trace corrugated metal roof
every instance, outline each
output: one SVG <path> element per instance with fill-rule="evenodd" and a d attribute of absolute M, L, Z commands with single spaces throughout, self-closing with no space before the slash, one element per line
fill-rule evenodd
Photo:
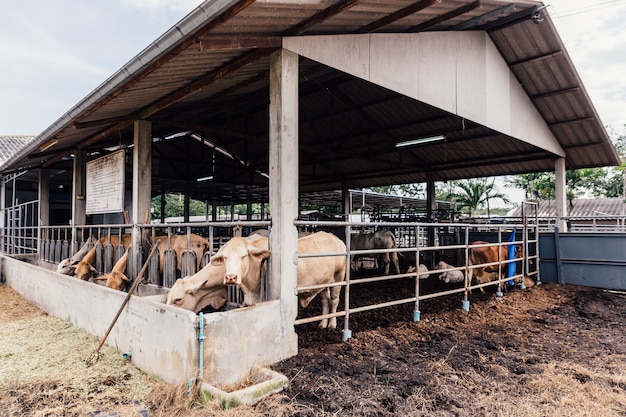
<path fill-rule="evenodd" d="M 265 198 L 267 181 L 259 172 L 268 172 L 268 115 L 269 55 L 281 46 L 281 36 L 485 30 L 564 150 L 567 169 L 615 165 L 620 161 L 549 16 L 541 11 L 541 22 L 533 18 L 541 1 L 390 0 L 326 0 L 302 2 L 283 0 L 208 0 L 164 34 L 36 138 L 17 158 L 1 166 L 3 173 L 38 166 L 53 167 L 78 149 L 94 153 L 132 143 L 132 122 L 137 119 L 152 120 L 154 137 L 162 139 L 180 132 L 191 132 L 206 140 L 207 145 L 187 150 L 186 139 L 156 140 L 154 190 L 181 191 L 206 199 L 233 198 L 249 195 Z M 409 183 L 546 171 L 554 170 L 554 154 L 434 107 L 301 57 L 300 62 L 300 187 L 303 192 Z M 237 157 L 222 161 L 220 182 L 196 184 L 212 162 L 209 155 L 216 146 Z M 392 144 L 400 138 L 446 133 L 446 143 L 436 143 L 399 151 Z M 58 143 L 42 152 L 40 146 L 54 139 Z"/>
<path fill-rule="evenodd" d="M 626 216 L 626 204 L 622 198 L 595 198 L 591 199 L 569 199 L 566 205 L 567 209 L 567 216 L 572 217 L 592 217 L 597 218 L 621 216 Z M 553 200 L 539 200 L 537 203 L 537 215 L 541 218 L 552 218 L 556 217 L 556 202 Z M 509 212 L 506 216 L 515 217 L 521 217 L 521 206 L 519 206 Z"/>
<path fill-rule="evenodd" d="M 23 148 L 36 137 L 32 135 L 0 135 L 0 166 L 13 157 Z"/>

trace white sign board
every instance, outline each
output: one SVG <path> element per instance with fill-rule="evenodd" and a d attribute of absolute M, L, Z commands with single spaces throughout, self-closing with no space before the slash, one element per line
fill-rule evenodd
<path fill-rule="evenodd" d="M 125 168 L 125 151 L 121 150 L 86 163 L 86 214 L 96 214 L 122 212 L 124 208 Z"/>

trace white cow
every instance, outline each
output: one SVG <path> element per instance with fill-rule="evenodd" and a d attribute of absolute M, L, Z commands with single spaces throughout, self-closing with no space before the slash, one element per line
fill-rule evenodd
<path fill-rule="evenodd" d="M 459 270 L 448 270 L 455 267 L 441 260 L 435 267 L 436 270 L 446 270 L 438 276 L 440 280 L 446 283 L 456 283 L 464 281 L 465 277 L 463 271 Z"/>
<path fill-rule="evenodd" d="M 429 272 L 428 268 L 423 264 L 419 264 L 418 268 L 417 269 L 417 274 L 419 279 L 424 279 L 428 278 L 431 274 Z M 409 266 L 407 273 L 412 273 L 416 272 L 416 268 L 413 266 Z"/>
<path fill-rule="evenodd" d="M 95 236 L 91 236 L 91 237 L 87 239 L 81 248 L 72 256 L 63 260 L 58 264 L 56 272 L 62 274 L 69 275 L 73 273 L 75 268 L 71 268 L 82 260 L 89 251 L 90 249 L 89 245 L 97 243 L 97 239 Z"/>
<path fill-rule="evenodd" d="M 268 239 L 263 237 L 251 242 L 239 237 L 234 237 L 211 258 L 211 264 L 215 266 L 224 266 L 226 270 L 223 277 L 226 285 L 240 285 L 244 295 L 244 304 L 253 305 L 260 301 L 260 264 L 263 259 L 269 257 L 271 253 L 267 248 L 266 244 L 258 244 Z M 302 258 L 298 259 L 297 276 L 298 286 L 304 286 L 326 284 L 341 282 L 345 279 L 346 269 L 346 255 L 338 255 L 310 258 Z M 329 232 L 317 232 L 298 239 L 298 253 L 303 254 L 326 253 L 346 253 L 346 245 L 338 238 Z M 301 307 L 305 308 L 317 294 L 321 294 L 322 304 L 322 314 L 335 313 L 339 302 L 341 286 L 333 286 L 299 293 L 299 300 Z M 330 319 L 323 319 L 320 324 L 321 328 L 336 328 L 336 316 Z"/>
<path fill-rule="evenodd" d="M 167 295 L 166 304 L 197 312 L 208 306 L 218 309 L 226 303 L 227 299 L 227 288 L 224 282 L 224 277 L 226 270 L 225 265 L 214 265 L 210 263 L 193 275 L 176 280 Z M 244 239 L 253 246 L 267 250 L 268 248 L 268 239 L 259 235 L 255 232 Z M 261 259 L 254 258 L 252 261 L 253 265 L 250 269 L 250 274 L 259 274 L 261 266 Z M 229 245 L 229 241 L 220 250 Z"/>

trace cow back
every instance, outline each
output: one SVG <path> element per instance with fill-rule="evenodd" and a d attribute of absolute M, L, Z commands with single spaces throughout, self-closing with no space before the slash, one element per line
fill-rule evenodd
<path fill-rule="evenodd" d="M 338 255 L 336 256 L 329 256 L 308 258 L 300 258 L 298 261 L 298 286 L 315 285 L 342 281 L 345 279 L 346 265 L 346 255 Z M 302 254 L 329 253 L 346 253 L 346 244 L 330 232 L 318 232 L 298 239 L 298 252 Z"/>

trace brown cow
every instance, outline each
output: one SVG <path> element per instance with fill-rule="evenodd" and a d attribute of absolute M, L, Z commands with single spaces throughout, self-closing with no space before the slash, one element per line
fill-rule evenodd
<path fill-rule="evenodd" d="M 507 244 L 488 246 L 474 247 L 470 248 L 469 253 L 468 266 L 469 264 L 468 281 L 471 286 L 473 277 L 475 278 L 477 284 L 481 284 L 497 280 L 499 279 L 499 265 L 495 265 L 479 266 L 490 263 L 500 263 L 500 274 L 505 275 L 508 267 L 508 263 L 501 263 L 508 259 L 508 248 L 511 244 Z M 516 245 L 516 259 L 522 258 L 522 245 Z M 485 245 L 490 243 L 485 241 L 474 241 L 470 245 Z M 481 286 L 480 290 L 484 293 L 484 290 Z M 478 266 L 473 269 L 472 266 Z"/>
<path fill-rule="evenodd" d="M 129 250 L 126 250 L 124 254 L 115 264 L 112 269 L 110 273 L 102 277 L 95 278 L 95 280 L 106 280 L 106 285 L 107 287 L 121 291 L 124 291 L 126 284 L 130 281 L 124 273 L 126 269 L 127 261 Z"/>
<path fill-rule="evenodd" d="M 69 266 L 75 276 L 80 279 L 86 281 L 90 279 L 93 274 L 98 274 L 98 272 L 93 265 L 96 259 L 96 255 L 97 245 L 94 246 L 85 256 L 82 260 L 75 265 Z M 120 240 L 119 236 L 113 235 L 112 236 L 102 237 L 99 242 L 103 245 L 110 243 L 115 248 L 120 244 Z M 132 239 L 132 235 L 125 234 L 127 235 L 122 235 L 122 245 L 127 250 L 131 243 Z"/>
<path fill-rule="evenodd" d="M 395 236 L 391 231 L 385 230 L 380 230 L 373 233 L 356 233 L 351 235 L 350 240 L 350 246 L 351 250 L 395 249 L 397 246 Z M 385 274 L 388 275 L 390 270 L 390 263 L 393 262 L 396 273 L 399 274 L 400 270 L 398 255 L 396 252 L 386 252 L 379 255 L 382 258 Z M 360 255 L 351 255 L 351 264 L 354 270 L 355 269 L 354 258 Z"/>
<path fill-rule="evenodd" d="M 177 270 L 180 271 L 182 266 L 182 255 L 184 251 L 189 250 L 193 251 L 196 257 L 196 271 L 199 271 L 201 268 L 203 256 L 205 252 L 210 250 L 210 244 L 208 240 L 201 236 L 194 234 L 190 234 L 188 240 L 187 235 L 174 235 L 169 238 L 169 242 L 167 236 L 156 237 L 155 241 L 158 246 L 160 257 L 160 268 L 163 272 L 164 252 L 170 247 L 175 251 L 177 259 Z M 188 245 L 188 241 L 189 239 L 189 248 Z"/>
<path fill-rule="evenodd" d="M 226 269 L 224 276 L 224 283 L 228 285 L 240 285 L 244 295 L 244 302 L 249 305 L 257 303 L 260 299 L 260 276 L 257 269 L 262 259 L 270 256 L 270 251 L 244 239 L 234 237 L 211 258 L 211 263 L 216 266 L 224 265 Z M 327 257 L 303 258 L 298 259 L 297 274 L 297 280 L 298 286 L 304 286 L 336 283 L 344 280 L 346 272 L 346 256 L 329 256 Z M 333 234 L 326 232 L 318 232 L 298 239 L 298 253 L 303 254 L 326 253 L 346 253 L 346 247 L 344 243 Z M 336 286 L 299 292 L 300 307 L 306 308 L 317 294 L 321 294 L 322 302 L 322 314 L 335 313 L 337 309 L 341 287 Z M 320 324 L 321 328 L 336 328 L 336 317 L 329 319 L 323 319 Z"/>

